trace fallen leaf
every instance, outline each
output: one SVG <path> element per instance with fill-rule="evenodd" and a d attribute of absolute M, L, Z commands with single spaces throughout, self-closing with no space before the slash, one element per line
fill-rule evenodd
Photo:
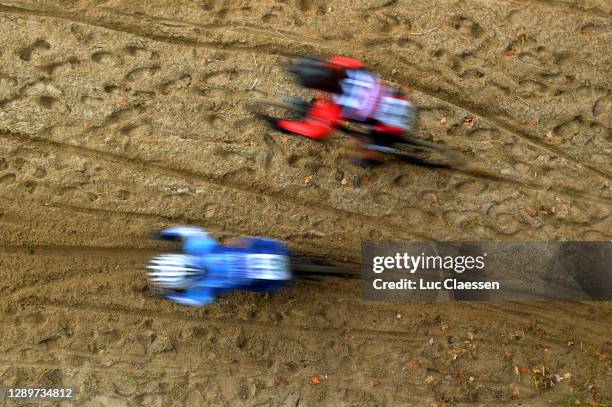
<path fill-rule="evenodd" d="M 513 354 L 512 353 L 511 351 L 506 351 L 505 350 L 504 355 L 507 358 L 511 358 Z"/>
<path fill-rule="evenodd" d="M 515 366 L 514 371 L 515 374 L 517 375 L 524 374 L 528 372 L 528 368 Z"/>
<path fill-rule="evenodd" d="M 379 386 L 381 384 L 380 380 L 376 379 L 374 379 L 370 381 L 370 386 L 373 387 Z"/>
<path fill-rule="evenodd" d="M 510 57 L 514 55 L 515 53 L 515 49 L 512 47 L 510 47 L 506 49 L 504 53 L 505 55 Z"/>
<path fill-rule="evenodd" d="M 476 379 L 472 376 L 470 376 L 468 380 L 470 383 L 473 383 L 475 380 Z"/>
<path fill-rule="evenodd" d="M 316 385 L 321 383 L 321 380 L 319 375 L 314 375 L 310 376 L 309 380 L 312 385 Z"/>
<path fill-rule="evenodd" d="M 286 379 L 282 378 L 281 377 L 278 381 L 278 382 L 280 385 L 284 385 L 285 386 L 289 384 L 289 383 Z"/>
<path fill-rule="evenodd" d="M 551 139 L 553 138 L 553 133 L 552 131 L 548 131 L 545 136 L 546 138 Z"/>
<path fill-rule="evenodd" d="M 341 183 L 341 185 L 345 185 L 349 182 L 348 181 L 346 177 L 344 178 L 342 178 Z"/>
<path fill-rule="evenodd" d="M 447 122 L 447 118 L 446 117 L 442 117 L 440 120 L 441 125 L 442 124 L 445 124 Z"/>
<path fill-rule="evenodd" d="M 418 364 L 416 360 L 412 360 L 407 363 L 407 368 L 410 370 L 415 370 L 418 366 Z"/>
<path fill-rule="evenodd" d="M 469 127 L 474 127 L 474 126 L 476 123 L 476 119 L 474 118 L 465 118 L 463 123 Z"/>
<path fill-rule="evenodd" d="M 511 339 L 515 339 L 515 340 L 523 338 L 524 334 L 522 331 L 513 331 L 510 335 Z"/>
<path fill-rule="evenodd" d="M 557 382 L 557 375 L 551 375 L 543 365 L 541 369 L 537 368 L 532 368 L 533 376 L 533 382 L 535 386 L 539 391 L 543 391 L 549 389 L 554 386 Z"/>
<path fill-rule="evenodd" d="M 428 342 L 430 346 L 433 346 L 434 342 L 434 338 L 432 338 L 434 337 L 430 338 Z"/>
<path fill-rule="evenodd" d="M 434 380 L 433 376 L 430 375 L 425 379 L 425 383 L 427 384 L 431 384 L 435 381 Z"/>
<path fill-rule="evenodd" d="M 286 143 L 289 141 L 289 137 L 287 136 L 281 136 L 280 138 L 281 142 Z"/>
<path fill-rule="evenodd" d="M 121 97 L 119 100 L 119 104 L 122 110 L 123 109 L 127 109 L 128 107 L 128 102 L 126 98 L 125 97 Z"/>
<path fill-rule="evenodd" d="M 312 176 L 305 176 L 304 178 L 304 182 L 307 184 L 309 184 L 311 182 L 312 178 Z"/>
<path fill-rule="evenodd" d="M 534 207 L 528 206 L 529 207 L 525 207 L 525 211 L 528 215 L 533 216 L 535 216 L 537 213 L 537 211 Z"/>
<path fill-rule="evenodd" d="M 566 380 L 570 380 L 572 378 L 572 374 L 568 372 L 566 372 L 565 374 L 564 372 L 563 378 Z"/>

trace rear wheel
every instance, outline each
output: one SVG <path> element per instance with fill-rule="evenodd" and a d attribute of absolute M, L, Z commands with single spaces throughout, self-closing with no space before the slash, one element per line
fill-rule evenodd
<path fill-rule="evenodd" d="M 304 118 L 310 108 L 310 104 L 298 98 L 290 97 L 282 97 L 278 99 L 253 99 L 246 102 L 248 108 L 259 116 L 268 117 L 282 117 L 291 120 L 299 120 Z"/>
<path fill-rule="evenodd" d="M 462 167 L 465 163 L 465 157 L 458 151 L 430 142 L 409 136 L 406 136 L 403 143 L 396 143 L 386 152 L 390 155 L 400 160 L 424 166 L 435 167 Z"/>

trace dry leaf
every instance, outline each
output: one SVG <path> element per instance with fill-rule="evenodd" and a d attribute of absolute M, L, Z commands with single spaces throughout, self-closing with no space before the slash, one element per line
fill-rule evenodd
<path fill-rule="evenodd" d="M 316 385 L 321 383 L 321 380 L 319 375 L 314 375 L 310 376 L 309 380 L 312 385 Z"/>
<path fill-rule="evenodd" d="M 514 55 L 515 53 L 515 49 L 513 47 L 509 47 L 509 49 L 508 47 L 504 53 L 505 55 L 510 57 Z"/>
<path fill-rule="evenodd" d="M 519 339 L 523 338 L 524 334 L 522 331 L 513 331 L 510 335 L 511 339 Z"/>
<path fill-rule="evenodd" d="M 121 97 L 119 100 L 119 104 L 122 110 L 123 109 L 127 109 L 128 107 L 128 102 L 126 98 L 125 97 Z"/>
<path fill-rule="evenodd" d="M 504 355 L 507 358 L 511 358 L 513 354 L 512 353 L 511 351 L 506 351 L 505 350 Z"/>
<path fill-rule="evenodd" d="M 281 377 L 278 381 L 278 382 L 280 385 L 284 385 L 285 386 L 289 384 L 289 383 L 286 379 L 282 378 Z"/>
<path fill-rule="evenodd" d="M 287 136 L 281 136 L 280 138 L 281 142 L 286 143 L 289 141 L 289 137 Z"/>
<path fill-rule="evenodd" d="M 341 183 L 341 185 L 345 185 L 349 182 L 348 181 L 346 177 L 344 178 L 342 178 Z"/>
<path fill-rule="evenodd" d="M 470 376 L 468 380 L 470 383 L 473 383 L 475 380 L 476 379 L 472 376 Z"/>
<path fill-rule="evenodd" d="M 469 127 L 474 127 L 474 126 L 476 123 L 476 119 L 474 118 L 465 118 L 463 123 Z"/>
<path fill-rule="evenodd" d="M 598 351 L 597 350 L 596 355 L 598 359 L 598 360 L 602 361 L 606 359 L 608 355 L 605 353 Z"/>
<path fill-rule="evenodd" d="M 524 367 L 520 367 L 519 370 L 520 374 L 524 374 L 528 372 L 528 368 Z"/>
<path fill-rule="evenodd" d="M 433 376 L 430 375 L 425 379 L 425 383 L 427 384 L 431 384 L 435 381 L 434 380 Z"/>
<path fill-rule="evenodd" d="M 374 379 L 370 381 L 370 386 L 373 387 L 379 386 L 381 383 L 379 379 Z"/>
<path fill-rule="evenodd" d="M 445 124 L 447 122 L 447 118 L 446 117 L 442 117 L 440 120 L 441 125 L 442 124 Z"/>
<path fill-rule="evenodd" d="M 412 360 L 407 363 L 407 368 L 410 370 L 415 370 L 418 366 L 418 364 L 416 360 Z"/>
<path fill-rule="evenodd" d="M 548 131 L 545 136 L 547 139 L 551 139 L 553 138 L 553 134 L 552 131 Z"/>
<path fill-rule="evenodd" d="M 535 216 L 537 214 L 537 210 L 533 207 L 529 206 L 525 208 L 525 212 L 529 215 L 531 216 Z"/>
<path fill-rule="evenodd" d="M 304 178 L 304 182 L 307 184 L 309 184 L 311 182 L 312 178 L 312 176 L 305 176 Z"/>
<path fill-rule="evenodd" d="M 428 342 L 430 346 L 433 346 L 434 342 L 434 338 L 432 338 L 434 337 L 430 338 Z"/>

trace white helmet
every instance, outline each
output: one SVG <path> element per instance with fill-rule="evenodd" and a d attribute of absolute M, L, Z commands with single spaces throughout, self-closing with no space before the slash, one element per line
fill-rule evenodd
<path fill-rule="evenodd" d="M 146 267 L 148 270 L 147 274 L 152 284 L 156 287 L 170 289 L 184 289 L 189 285 L 192 277 L 202 271 L 193 266 L 191 260 L 191 256 L 180 254 L 165 254 L 153 258 Z"/>
<path fill-rule="evenodd" d="M 178 226 L 162 229 L 159 233 L 162 238 L 169 239 L 185 239 L 190 238 L 213 239 L 206 231 L 202 229 L 197 227 L 185 226 Z"/>

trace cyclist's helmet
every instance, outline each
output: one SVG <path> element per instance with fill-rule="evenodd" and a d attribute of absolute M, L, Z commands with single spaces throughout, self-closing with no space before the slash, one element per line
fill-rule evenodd
<path fill-rule="evenodd" d="M 188 287 L 193 277 L 204 272 L 193 265 L 193 262 L 190 256 L 179 254 L 165 254 L 156 257 L 151 260 L 147 266 L 148 271 L 147 273 L 150 281 L 154 287 L 177 290 L 184 289 Z"/>
<path fill-rule="evenodd" d="M 311 57 L 301 57 L 295 59 L 288 64 L 287 70 L 295 76 L 297 82 L 302 86 L 309 88 L 331 93 L 341 93 L 340 81 L 346 77 L 345 68 L 339 65 Z"/>

